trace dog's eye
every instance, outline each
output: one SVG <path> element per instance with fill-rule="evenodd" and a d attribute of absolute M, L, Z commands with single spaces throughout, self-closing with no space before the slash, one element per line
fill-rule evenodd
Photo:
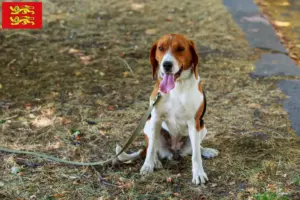
<path fill-rule="evenodd" d="M 160 51 L 163 51 L 164 49 L 161 45 L 159 48 Z"/>
<path fill-rule="evenodd" d="M 179 52 L 181 52 L 185 50 L 185 48 L 183 47 L 178 47 L 177 50 Z"/>

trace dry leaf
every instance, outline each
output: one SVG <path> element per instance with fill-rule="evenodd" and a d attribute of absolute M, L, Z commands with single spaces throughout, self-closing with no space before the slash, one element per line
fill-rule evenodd
<path fill-rule="evenodd" d="M 273 24 L 280 27 L 286 27 L 290 26 L 290 22 L 284 21 L 280 21 L 276 20 L 272 22 L 274 23 Z"/>
<path fill-rule="evenodd" d="M 70 50 L 69 48 L 69 53 L 72 54 L 80 53 L 81 51 L 77 49 L 71 48 Z"/>
<path fill-rule="evenodd" d="M 128 73 L 127 71 L 123 73 L 123 77 L 127 77 L 129 75 L 129 71 Z"/>
<path fill-rule="evenodd" d="M 174 196 L 180 197 L 181 196 L 180 193 L 176 193 L 178 192 L 172 194 L 176 195 Z"/>
<path fill-rule="evenodd" d="M 250 103 L 246 105 L 250 108 L 260 108 L 262 107 L 258 104 L 252 103 Z"/>
<path fill-rule="evenodd" d="M 246 188 L 246 191 L 250 193 L 250 194 L 254 194 L 257 193 L 257 189 L 256 189 L 252 187 L 250 188 Z"/>
<path fill-rule="evenodd" d="M 76 76 L 80 76 L 81 74 L 81 72 L 77 71 L 75 71 L 74 74 Z"/>
<path fill-rule="evenodd" d="M 33 125 L 36 127 L 45 127 L 49 126 L 53 124 L 53 121 L 47 117 L 43 116 L 41 116 L 37 117 L 34 121 L 33 119 L 32 124 Z"/>
<path fill-rule="evenodd" d="M 244 20 L 251 22 L 260 22 L 268 25 L 269 23 L 269 21 L 265 19 L 265 18 L 258 15 L 257 16 L 245 17 L 242 18 L 242 22 Z"/>
<path fill-rule="evenodd" d="M 41 112 L 44 116 L 53 116 L 54 112 L 55 114 L 56 109 L 54 108 L 48 108 L 46 109 L 42 109 Z"/>
<path fill-rule="evenodd" d="M 131 6 L 132 10 L 139 11 L 143 9 L 144 9 L 145 5 L 146 4 L 138 3 L 133 3 Z"/>
<path fill-rule="evenodd" d="M 67 118 L 63 118 L 62 120 L 62 124 L 65 125 L 72 123 L 71 122 L 71 120 Z"/>
<path fill-rule="evenodd" d="M 283 2 L 277 2 L 276 5 L 283 6 L 289 6 L 291 4 L 287 1 Z"/>
<path fill-rule="evenodd" d="M 25 103 L 24 105 L 25 109 L 30 110 L 32 108 L 32 104 L 30 103 Z"/>
<path fill-rule="evenodd" d="M 276 190 L 276 186 L 273 184 L 268 184 L 267 186 L 269 189 Z"/>
<path fill-rule="evenodd" d="M 114 110 L 114 106 L 108 106 L 108 110 L 111 111 L 113 111 Z"/>
<path fill-rule="evenodd" d="M 158 31 L 158 29 L 148 29 L 144 32 L 148 35 L 153 35 L 157 33 Z"/>
<path fill-rule="evenodd" d="M 54 194 L 53 197 L 57 198 L 61 198 L 64 197 L 64 194 Z"/>
<path fill-rule="evenodd" d="M 93 57 L 88 55 L 89 56 L 80 56 L 80 59 L 83 61 L 88 61 L 92 60 Z"/>

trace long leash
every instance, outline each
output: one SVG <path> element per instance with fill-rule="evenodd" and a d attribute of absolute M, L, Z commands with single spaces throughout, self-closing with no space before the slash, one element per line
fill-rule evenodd
<path fill-rule="evenodd" d="M 94 162 L 79 162 L 62 159 L 49 155 L 41 153 L 28 151 L 16 150 L 10 149 L 3 147 L 0 146 L 0 151 L 8 153 L 12 153 L 19 154 L 29 155 L 49 160 L 55 161 L 61 163 L 76 165 L 81 166 L 92 166 L 103 165 L 107 163 L 111 162 L 127 149 L 137 136 L 139 134 L 151 113 L 155 105 L 157 104 L 161 97 L 161 93 L 158 93 L 157 97 L 149 107 L 148 109 L 142 118 L 139 124 L 136 128 L 133 133 L 127 141 L 124 146 L 119 153 L 115 156 L 109 159 L 104 161 Z"/>

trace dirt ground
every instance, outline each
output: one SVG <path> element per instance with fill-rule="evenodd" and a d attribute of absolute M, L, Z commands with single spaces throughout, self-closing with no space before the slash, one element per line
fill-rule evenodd
<path fill-rule="evenodd" d="M 258 51 L 249 47 L 242 33 L 236 25 L 220 0 L 169 0 L 163 1 L 87 0 L 83 1 L 75 0 L 62 1 L 58 0 L 43 1 L 44 29 L 35 31 L 0 31 L 0 121 L 13 116 L 0 124 L 0 145 L 10 148 L 37 151 L 76 161 L 94 161 L 103 160 L 113 155 L 116 142 L 123 144 L 137 125 L 148 105 L 148 101 L 153 85 L 148 55 L 152 43 L 161 36 L 167 33 L 182 33 L 194 40 L 201 58 L 199 70 L 207 96 L 208 108 L 205 119 L 208 132 L 208 137 L 203 144 L 220 150 L 220 155 L 212 160 L 204 160 L 204 167 L 211 181 L 204 186 L 194 186 L 191 182 L 191 159 L 187 158 L 180 162 L 163 161 L 163 169 L 145 177 L 138 174 L 143 161 L 139 160 L 131 164 L 110 165 L 96 168 L 70 166 L 26 156 L 0 153 L 0 199 L 95 199 L 99 200 L 110 199 L 300 199 L 300 140 L 291 129 L 287 114 L 279 103 L 286 98 L 276 86 L 276 78 L 253 79 L 248 75 L 253 69 L 253 63 L 258 56 Z M 145 144 L 141 135 L 131 146 L 130 150 L 141 149 Z"/>

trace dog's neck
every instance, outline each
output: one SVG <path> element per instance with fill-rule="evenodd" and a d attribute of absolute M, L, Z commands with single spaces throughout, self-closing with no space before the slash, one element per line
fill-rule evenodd
<path fill-rule="evenodd" d="M 190 79 L 194 77 L 195 79 L 195 76 L 193 76 L 193 73 L 191 69 L 186 69 L 188 70 L 184 70 L 180 73 L 182 74 L 176 79 L 176 82 L 180 83 L 184 83 L 183 82 Z"/>

